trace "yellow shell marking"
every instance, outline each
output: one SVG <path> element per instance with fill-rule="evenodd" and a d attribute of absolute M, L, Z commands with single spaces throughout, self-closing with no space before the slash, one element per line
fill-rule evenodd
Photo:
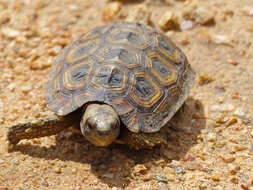
<path fill-rule="evenodd" d="M 84 91 L 82 91 L 78 94 L 74 94 L 74 100 L 77 106 L 78 105 L 80 107 L 85 103 L 89 101 L 90 101 L 94 100 L 94 96 L 96 96 L 90 92 L 86 90 Z"/>
<path fill-rule="evenodd" d="M 147 65 L 150 70 L 160 81 L 164 86 L 169 86 L 177 81 L 178 73 L 177 68 L 163 58 L 161 56 L 154 52 L 149 52 L 149 59 L 147 59 Z M 165 74 L 167 75 L 165 76 L 161 76 Z"/>
<path fill-rule="evenodd" d="M 129 129 L 130 127 L 131 131 L 132 132 L 138 133 L 139 131 L 139 124 L 138 113 L 134 113 L 133 116 L 132 114 L 128 120 L 128 121 L 127 125 Z"/>
<path fill-rule="evenodd" d="M 110 102 L 110 103 L 115 109 L 116 110 L 118 111 L 119 116 L 125 115 L 126 114 L 134 110 L 135 109 L 126 99 L 120 98 L 114 98 L 116 99 L 112 99 Z"/>
<path fill-rule="evenodd" d="M 98 48 L 101 42 L 101 39 L 97 38 L 97 39 L 85 41 L 85 42 L 78 45 L 79 46 L 74 46 L 68 53 L 66 59 L 67 63 L 70 64 L 71 64 L 76 61 L 86 58 L 95 52 Z"/>
<path fill-rule="evenodd" d="M 121 68 L 117 66 L 113 65 L 106 65 L 98 68 L 92 81 L 92 85 L 93 83 L 94 87 L 101 88 L 105 88 L 111 91 L 116 91 L 120 93 L 121 92 L 125 89 L 127 77 L 125 71 Z M 116 84 L 110 83 L 110 79 L 113 80 L 115 76 L 116 77 L 113 73 L 114 72 L 118 72 L 118 74 L 120 78 L 121 81 L 118 81 Z"/>
<path fill-rule="evenodd" d="M 100 49 L 97 58 L 98 56 L 99 61 L 103 63 L 114 62 L 121 64 L 125 66 L 129 69 L 131 69 L 141 66 L 141 57 L 139 53 L 135 53 L 139 51 L 134 51 L 130 49 L 126 49 L 126 48 L 120 45 L 113 45 L 109 47 L 105 47 Z M 121 50 L 121 52 L 113 53 L 113 51 L 118 51 Z M 106 53 L 109 56 L 107 57 L 106 58 Z"/>
<path fill-rule="evenodd" d="M 66 100 L 66 97 L 62 94 L 60 92 L 58 93 L 57 94 L 53 96 L 52 100 L 49 102 L 47 102 L 47 106 L 50 110 L 54 111 L 58 111 L 56 110 L 59 105 L 64 101 Z"/>
<path fill-rule="evenodd" d="M 152 107 L 162 96 L 163 95 L 163 91 L 161 89 L 149 75 L 145 71 L 141 70 L 135 73 L 133 80 L 131 83 L 132 85 L 131 90 L 129 94 L 131 100 L 135 102 L 140 106 L 148 108 Z M 137 80 L 135 79 L 139 78 L 137 77 L 144 78 L 146 82 L 148 82 L 150 86 L 153 90 L 152 94 L 151 94 L 147 97 L 142 97 L 136 94 L 135 91 L 136 85 L 138 85 Z M 143 95 L 145 92 L 144 90 L 144 92 Z M 140 90 L 142 90 L 141 88 Z"/>
<path fill-rule="evenodd" d="M 136 27 L 131 27 L 133 28 L 127 27 L 129 28 L 123 28 L 120 30 L 118 30 L 118 28 L 111 31 L 111 34 L 107 36 L 107 40 L 111 42 L 117 43 L 128 44 L 130 46 L 135 46 L 136 48 L 145 49 L 147 46 L 148 48 L 148 41 L 149 39 L 145 33 L 139 31 Z M 130 35 L 138 37 L 136 38 L 138 39 L 142 39 L 143 43 L 141 44 L 140 44 L 136 41 L 131 41 L 131 39 L 119 37 L 121 34 L 125 33 L 129 35 L 128 37 L 131 38 L 131 36 Z M 118 39 L 117 38 L 118 35 Z"/>
<path fill-rule="evenodd" d="M 85 86 L 88 78 L 92 69 L 93 63 L 92 61 L 84 61 L 86 62 L 81 62 L 73 66 L 68 68 L 63 74 L 63 84 L 65 88 L 69 90 L 73 90 L 78 89 Z"/>
<path fill-rule="evenodd" d="M 166 38 L 162 35 L 158 34 L 157 36 L 156 34 L 155 43 L 157 48 L 166 56 L 172 61 L 177 64 L 180 64 L 181 62 L 181 52 L 178 50 L 174 44 L 170 39 Z M 166 46 L 170 48 L 173 52 L 173 53 L 159 45 L 159 39 L 161 43 L 162 42 L 165 42 Z"/>

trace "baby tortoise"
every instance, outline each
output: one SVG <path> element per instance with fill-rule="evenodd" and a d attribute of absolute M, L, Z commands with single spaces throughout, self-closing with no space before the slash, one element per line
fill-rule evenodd
<path fill-rule="evenodd" d="M 136 149 L 143 148 L 150 148 L 158 144 L 164 143 L 164 133 L 162 128 L 172 117 L 183 104 L 188 95 L 194 79 L 194 73 L 183 52 L 167 37 L 154 29 L 139 23 L 119 22 L 113 22 L 91 30 L 84 34 L 77 40 L 66 47 L 56 60 L 49 76 L 49 80 L 46 86 L 46 97 L 47 107 L 57 114 L 48 118 L 31 120 L 8 127 L 7 138 L 11 148 L 21 140 L 54 135 L 71 126 L 81 133 L 88 141 L 97 146 L 108 146 L 113 142 L 124 143 Z"/>

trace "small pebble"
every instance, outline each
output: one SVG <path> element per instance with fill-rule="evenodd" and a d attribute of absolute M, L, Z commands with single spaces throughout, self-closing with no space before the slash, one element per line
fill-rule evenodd
<path fill-rule="evenodd" d="M 215 175 L 214 175 L 210 177 L 213 181 L 220 181 L 220 177 Z"/>
<path fill-rule="evenodd" d="M 182 168 L 178 167 L 174 168 L 175 173 L 178 174 L 185 174 L 185 172 Z"/>
<path fill-rule="evenodd" d="M 141 164 L 139 164 L 135 166 L 134 169 L 134 173 L 139 174 L 145 174 L 147 172 L 147 168 L 143 165 Z"/>
<path fill-rule="evenodd" d="M 209 33 L 205 28 L 201 28 L 198 32 L 198 35 L 197 36 L 200 41 L 207 43 L 211 42 L 212 39 L 210 34 Z"/>
<path fill-rule="evenodd" d="M 51 49 L 50 49 L 48 53 L 50 54 L 48 55 L 54 56 L 58 55 L 61 49 L 61 46 L 57 45 L 59 46 L 55 46 Z"/>
<path fill-rule="evenodd" d="M 181 31 L 182 30 L 188 30 L 193 28 L 193 21 L 189 20 L 183 20 L 180 24 Z"/>
<path fill-rule="evenodd" d="M 253 32 L 253 22 L 251 21 L 252 22 L 247 22 L 246 24 L 246 28 L 249 32 Z"/>
<path fill-rule="evenodd" d="M 235 117 L 232 118 L 226 122 L 226 125 L 227 127 L 233 124 L 237 123 L 238 119 Z"/>
<path fill-rule="evenodd" d="M 174 160 L 173 159 L 169 165 L 169 167 L 174 168 L 180 166 L 181 166 L 181 165 L 180 161 Z"/>
<path fill-rule="evenodd" d="M 201 73 L 199 76 L 198 84 L 199 83 L 201 85 L 207 84 L 213 81 L 215 79 L 213 77 L 205 73 Z"/>
<path fill-rule="evenodd" d="M 221 155 L 218 157 L 222 159 L 222 161 L 224 161 L 226 163 L 230 163 L 234 162 L 236 158 L 232 156 L 228 157 L 223 157 L 225 156 Z"/>
<path fill-rule="evenodd" d="M 231 104 L 225 104 L 223 105 L 213 105 L 211 108 L 212 111 L 216 111 L 227 112 L 233 111 L 235 107 Z"/>
<path fill-rule="evenodd" d="M 54 170 L 55 173 L 60 174 L 62 171 L 63 170 L 59 167 L 55 167 Z"/>
<path fill-rule="evenodd" d="M 161 18 L 158 23 L 158 24 L 162 30 L 166 31 L 169 30 L 178 30 L 179 28 L 179 24 L 177 16 L 172 12 L 171 11 L 167 11 Z"/>
<path fill-rule="evenodd" d="M 188 153 L 188 155 L 187 153 L 184 157 L 184 161 L 191 161 L 195 160 L 196 156 L 193 154 Z"/>
<path fill-rule="evenodd" d="M 76 168 L 72 168 L 71 170 L 74 174 L 75 172 L 76 174 L 77 170 Z"/>
<path fill-rule="evenodd" d="M 96 179 L 94 179 L 93 182 L 94 185 L 96 185 L 100 182 Z"/>
<path fill-rule="evenodd" d="M 184 8 L 183 9 L 183 17 L 186 19 L 190 19 L 194 20 L 194 13 L 197 8 L 197 2 L 195 1 L 187 1 L 185 4 Z"/>
<path fill-rule="evenodd" d="M 216 93 L 219 94 L 226 92 L 225 91 L 225 85 L 223 84 L 217 84 L 216 86 L 215 84 Z M 220 103 L 220 102 L 219 101 L 219 103 Z"/>
<path fill-rule="evenodd" d="M 12 160 L 11 158 L 11 163 L 17 164 L 19 160 L 18 158 L 13 158 Z"/>
<path fill-rule="evenodd" d="M 164 159 L 160 159 L 156 161 L 155 160 L 155 164 L 160 166 L 164 165 L 165 161 Z"/>
<path fill-rule="evenodd" d="M 248 16 L 253 16 L 253 6 L 247 6 L 249 5 L 245 6 L 244 6 L 242 10 L 243 13 Z"/>
<path fill-rule="evenodd" d="M 232 94 L 232 99 L 238 99 L 239 97 L 239 93 L 238 92 L 234 92 L 236 93 Z"/>
<path fill-rule="evenodd" d="M 217 135 L 214 133 L 211 132 L 206 135 L 207 140 L 211 142 L 215 142 L 217 139 Z"/>
<path fill-rule="evenodd" d="M 158 174 L 154 176 L 153 179 L 159 182 L 162 182 L 167 183 L 168 181 L 167 177 L 163 175 L 159 174 Z"/>
<path fill-rule="evenodd" d="M 156 187 L 155 189 L 164 190 L 168 190 L 169 188 L 168 184 L 167 184 L 160 182 L 159 182 Z"/>
<path fill-rule="evenodd" d="M 106 178 L 113 179 L 114 178 L 114 174 L 112 173 L 106 173 L 102 176 Z"/>
<path fill-rule="evenodd" d="M 131 11 L 130 12 L 126 19 L 126 21 L 133 22 L 139 22 L 144 24 L 149 25 L 151 21 L 150 19 L 152 11 L 151 13 L 151 10 L 145 5 L 142 4 L 138 5 Z"/>
<path fill-rule="evenodd" d="M 12 28 L 7 27 L 3 27 L 2 30 L 3 35 L 7 37 L 8 38 L 12 38 L 10 39 L 18 37 L 20 34 L 21 33 L 17 30 Z"/>
<path fill-rule="evenodd" d="M 11 91 L 13 91 L 16 87 L 16 83 L 11 83 L 6 87 Z"/>
<path fill-rule="evenodd" d="M 4 102 L 0 101 L 0 111 L 2 111 L 3 107 L 3 103 Z"/>
<path fill-rule="evenodd" d="M 78 9 L 78 5 L 74 4 L 72 4 L 68 6 L 69 9 L 73 11 L 79 10 Z"/>
<path fill-rule="evenodd" d="M 237 61 L 233 59 L 231 59 L 227 60 L 228 63 L 235 66 L 238 65 L 238 61 Z"/>
<path fill-rule="evenodd" d="M 199 164 L 193 163 L 191 163 L 187 165 L 186 169 L 189 170 L 193 170 L 191 171 L 197 170 L 201 170 L 202 168 L 203 167 Z"/>
<path fill-rule="evenodd" d="M 220 45 L 232 46 L 232 40 L 229 36 L 225 35 L 216 34 L 212 36 L 212 41 L 217 44 Z"/>
<path fill-rule="evenodd" d="M 207 9 L 202 7 L 198 7 L 193 13 L 192 17 L 196 20 L 196 22 L 201 24 L 202 25 L 207 25 L 214 24 L 215 22 L 214 13 L 211 11 Z"/>
<path fill-rule="evenodd" d="M 246 114 L 245 113 L 242 108 L 238 108 L 234 111 L 234 115 L 237 116 L 241 117 L 245 117 Z"/>
<path fill-rule="evenodd" d="M 172 181 L 171 182 L 175 181 L 175 174 L 167 174 L 166 176 L 168 181 Z"/>
<path fill-rule="evenodd" d="M 238 144 L 239 145 L 235 145 L 232 147 L 232 151 L 229 153 L 234 153 L 240 151 L 247 150 L 248 148 L 248 147 L 244 145 Z"/>
<path fill-rule="evenodd" d="M 199 7 L 197 2 L 195 1 L 187 1 L 185 4 L 183 11 L 183 16 L 184 18 L 189 20 L 193 20 L 198 23 L 202 25 L 207 25 L 214 24 L 215 22 L 214 12 L 212 11 L 208 8 L 203 7 Z"/>
<path fill-rule="evenodd" d="M 229 180 L 233 183 L 236 184 L 238 184 L 239 180 L 238 177 L 233 177 Z"/>
<path fill-rule="evenodd" d="M 245 183 L 247 183 L 249 179 L 250 178 L 246 175 L 244 174 L 240 174 L 242 175 L 239 175 L 240 179 Z"/>
<path fill-rule="evenodd" d="M 244 190 L 249 190 L 249 188 L 248 184 L 241 184 L 240 187 Z"/>
<path fill-rule="evenodd" d="M 32 89 L 32 88 L 31 84 L 27 84 L 20 87 L 20 88 L 23 93 L 29 93 Z"/>
<path fill-rule="evenodd" d="M 117 14 L 120 12 L 121 8 L 121 3 L 116 1 L 114 2 L 112 2 L 108 3 L 103 11 L 102 15 L 102 19 L 104 22 L 108 22 L 114 20 Z"/>
<path fill-rule="evenodd" d="M 148 181 L 152 180 L 153 176 L 151 174 L 147 174 L 145 175 L 144 175 L 142 179 L 144 180 L 142 181 Z"/>
<path fill-rule="evenodd" d="M 42 183 L 43 186 L 48 187 L 49 187 L 49 185 L 47 181 L 45 180 L 43 180 Z"/>
<path fill-rule="evenodd" d="M 9 22 L 11 17 L 11 12 L 8 8 L 7 10 L 1 10 L 0 13 L 0 23 L 3 24 Z"/>

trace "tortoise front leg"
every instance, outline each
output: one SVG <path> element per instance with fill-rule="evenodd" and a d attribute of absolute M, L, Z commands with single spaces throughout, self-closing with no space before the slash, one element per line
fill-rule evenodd
<path fill-rule="evenodd" d="M 62 117 L 54 115 L 46 118 L 42 118 L 30 120 L 27 120 L 23 122 L 7 127 L 7 133 L 8 149 L 10 150 L 15 147 L 15 146 L 20 140 L 24 139 L 28 139 L 37 138 L 41 137 L 54 135 L 65 129 L 69 127 L 75 123 L 77 119 L 81 120 L 76 116 L 72 116 L 74 115 L 72 114 L 65 116 Z"/>

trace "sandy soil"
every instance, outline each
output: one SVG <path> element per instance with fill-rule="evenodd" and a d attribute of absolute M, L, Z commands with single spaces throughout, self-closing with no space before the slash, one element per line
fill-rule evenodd
<path fill-rule="evenodd" d="M 0 138 L 0 190 L 23 189 L 71 189 L 75 190 L 84 189 L 186 189 L 203 189 L 253 190 L 253 53 L 253 0 L 215 0 L 211 1 L 203 0 L 160 0 L 138 1 L 66 0 L 18 0 L 14 1 L 0 0 Z M 6 149 L 5 137 L 7 125 L 27 118 L 44 117 L 51 114 L 47 109 L 45 103 L 44 85 L 47 80 L 47 75 L 55 58 L 61 49 L 75 39 L 82 33 L 111 20 L 119 20 L 141 21 L 162 30 L 185 52 L 191 64 L 198 74 L 189 98 L 186 102 L 186 111 L 178 114 L 174 119 L 177 124 L 176 128 L 171 130 L 170 140 L 166 148 L 149 150 L 134 151 L 122 145 L 113 145 L 107 148 L 98 148 L 80 140 L 68 130 L 56 136 L 21 141 L 16 152 L 7 153 Z"/>

